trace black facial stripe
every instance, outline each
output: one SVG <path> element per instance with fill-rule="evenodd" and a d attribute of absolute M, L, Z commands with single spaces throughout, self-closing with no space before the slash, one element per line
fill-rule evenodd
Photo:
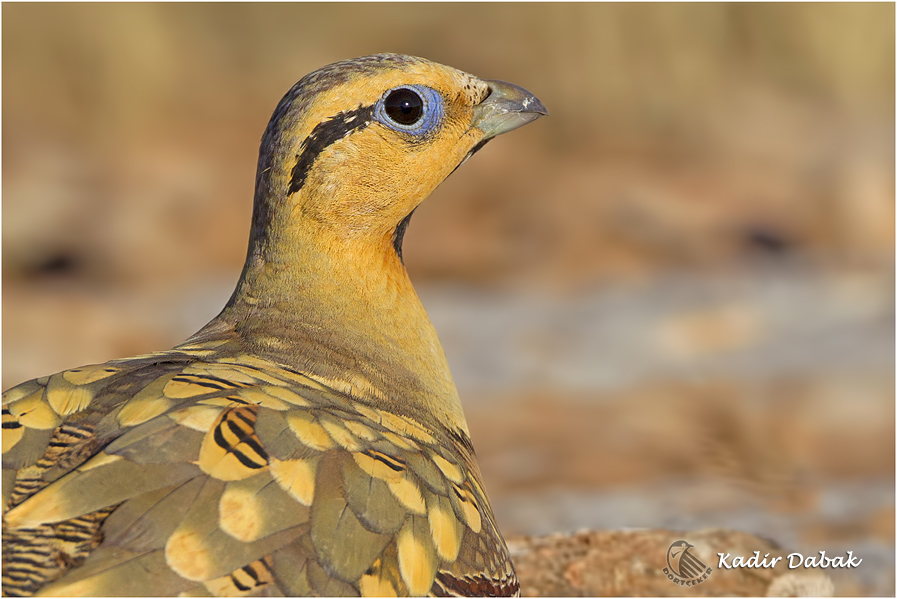
<path fill-rule="evenodd" d="M 489 138 L 479 142 L 474 147 L 465 157 L 451 172 L 450 175 L 452 174 L 465 162 L 477 152 L 484 147 L 486 143 L 493 138 Z"/>
<path fill-rule="evenodd" d="M 301 144 L 297 162 L 292 171 L 289 191 L 290 195 L 300 190 L 305 182 L 308 172 L 319 154 L 330 145 L 351 133 L 366 128 L 372 121 L 375 106 L 361 106 L 355 110 L 340 113 L 316 125 L 312 132 Z"/>
<path fill-rule="evenodd" d="M 412 217 L 414 210 L 411 211 L 397 226 L 393 235 L 393 246 L 396 253 L 403 263 L 402 248 L 403 238 Z"/>
<path fill-rule="evenodd" d="M 473 149 L 469 152 L 468 158 L 470 157 L 484 147 L 488 141 L 489 141 L 493 138 L 488 138 L 483 140 L 482 140 L 475 145 Z"/>

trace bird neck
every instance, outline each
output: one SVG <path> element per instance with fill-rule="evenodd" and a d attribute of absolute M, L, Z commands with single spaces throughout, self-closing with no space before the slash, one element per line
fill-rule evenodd
<path fill-rule="evenodd" d="M 442 346 L 393 245 L 393 236 L 359 231 L 339 232 L 320 222 L 294 222 L 267 229 L 282 235 L 254 240 L 238 286 L 219 318 L 232 327 L 250 351 L 293 367 L 372 406 L 428 422 L 434 417 L 451 429 L 468 430 Z"/>

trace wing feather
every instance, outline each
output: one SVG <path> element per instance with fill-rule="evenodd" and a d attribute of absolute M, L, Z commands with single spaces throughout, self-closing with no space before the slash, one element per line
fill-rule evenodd
<path fill-rule="evenodd" d="M 475 592 L 486 594 L 516 592 L 516 579 L 484 494 L 469 443 L 459 431 L 432 430 L 409 418 L 360 403 L 297 371 L 236 351 L 227 343 L 199 359 L 184 349 L 68 371 L 15 388 L 4 394 L 4 558 L 15 558 L 15 547 L 48 547 L 48 561 L 66 551 L 80 557 L 68 567 L 34 566 L 28 573 L 47 594 L 160 594 L 326 594 L 331 596 L 392 593 L 411 594 Z M 58 526 L 88 518 L 97 532 L 78 548 L 60 546 Z M 17 584 L 8 576 L 22 576 L 4 567 L 4 586 Z"/>

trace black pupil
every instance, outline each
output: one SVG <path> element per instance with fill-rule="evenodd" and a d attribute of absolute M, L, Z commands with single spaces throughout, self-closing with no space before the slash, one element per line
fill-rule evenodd
<path fill-rule="evenodd" d="M 419 95 L 411 90 L 403 88 L 392 91 L 385 99 L 384 106 L 386 114 L 395 122 L 402 125 L 412 125 L 419 121 L 423 112 L 423 102 Z"/>

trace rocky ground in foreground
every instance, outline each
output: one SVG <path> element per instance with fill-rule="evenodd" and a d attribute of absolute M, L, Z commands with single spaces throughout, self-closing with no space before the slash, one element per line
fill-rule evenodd
<path fill-rule="evenodd" d="M 522 596 L 811 596 L 821 597 L 832 596 L 837 590 L 831 578 L 822 570 L 788 569 L 787 551 L 764 539 L 736 531 L 717 529 L 689 532 L 664 530 L 583 532 L 571 535 L 554 535 L 546 537 L 518 537 L 509 539 L 509 546 L 516 563 Z M 688 540 L 700 560 L 713 570 L 707 578 L 694 586 L 680 586 L 670 581 L 664 571 L 668 546 L 683 537 Z M 761 559 L 783 558 L 774 568 L 732 569 L 718 568 L 717 553 L 750 557 L 757 550 Z M 849 586 L 837 589 L 838 594 L 856 594 L 859 589 Z"/>

